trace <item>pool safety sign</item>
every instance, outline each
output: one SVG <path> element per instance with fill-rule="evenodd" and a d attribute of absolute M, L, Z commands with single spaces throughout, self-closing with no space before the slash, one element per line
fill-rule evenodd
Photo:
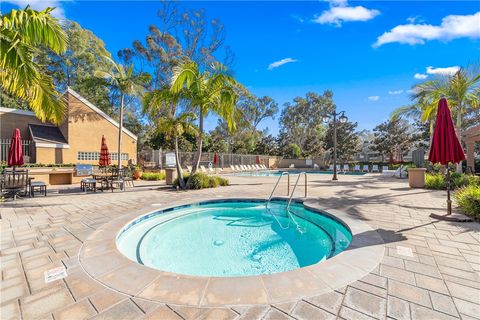
<path fill-rule="evenodd" d="M 48 270 L 44 272 L 45 283 L 49 283 L 53 281 L 65 278 L 67 275 L 67 273 L 65 267 L 61 266 L 63 267 L 60 267 Z"/>
<path fill-rule="evenodd" d="M 165 156 L 165 165 L 168 167 L 174 167 L 176 164 L 176 160 L 175 153 L 166 153 Z"/>

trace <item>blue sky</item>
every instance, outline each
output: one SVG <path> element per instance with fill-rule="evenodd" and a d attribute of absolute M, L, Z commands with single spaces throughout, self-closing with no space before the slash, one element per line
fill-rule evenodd
<path fill-rule="evenodd" d="M 359 122 L 359 129 L 371 129 L 381 122 L 386 120 L 393 109 L 408 103 L 408 89 L 423 78 L 430 78 L 455 71 L 455 67 L 479 62 L 480 52 L 480 5 L 473 1 L 357 1 L 333 0 L 329 1 L 262 1 L 210 1 L 180 2 L 183 6 L 205 9 L 208 17 L 218 18 L 225 24 L 227 44 L 231 46 L 235 54 L 234 71 L 236 78 L 258 96 L 268 95 L 274 98 L 280 105 L 310 91 L 321 93 L 326 89 L 334 90 L 334 98 L 339 110 L 345 110 L 351 120 Z M 120 49 L 131 45 L 133 40 L 144 39 L 149 25 L 157 23 L 156 12 L 160 5 L 154 1 L 74 1 L 62 2 L 51 0 L 34 3 L 38 7 L 53 5 L 59 7 L 57 14 L 78 22 L 104 40 L 109 50 L 114 54 Z M 278 118 L 262 123 L 275 135 L 278 131 Z M 32 1 L 22 0 L 11 0 L 13 4 L 23 6 Z M 216 119 L 210 118 L 207 125 L 208 130 L 216 126 Z M 10 11 L 12 4 L 2 4 L 2 12 Z"/>

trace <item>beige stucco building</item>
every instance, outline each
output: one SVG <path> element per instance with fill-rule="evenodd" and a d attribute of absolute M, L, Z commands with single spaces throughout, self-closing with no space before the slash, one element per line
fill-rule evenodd
<path fill-rule="evenodd" d="M 60 126 L 56 126 L 50 123 L 43 123 L 35 117 L 33 112 L 0 107 L 0 139 L 10 139 L 15 128 L 20 128 L 22 140 L 31 140 L 30 151 L 30 162 L 42 164 L 73 164 L 77 163 L 98 164 L 100 152 L 102 135 L 105 136 L 113 164 L 117 163 L 118 137 L 119 124 L 72 89 L 68 89 L 66 93 L 67 105 L 67 111 L 64 122 Z M 136 164 L 137 152 L 137 137 L 124 127 L 122 133 L 122 164 L 127 164 L 130 159 Z"/>

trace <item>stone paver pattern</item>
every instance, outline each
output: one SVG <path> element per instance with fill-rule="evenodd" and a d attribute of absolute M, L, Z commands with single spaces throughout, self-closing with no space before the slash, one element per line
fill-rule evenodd
<path fill-rule="evenodd" d="M 7 202 L 0 205 L 0 260 L 1 274 L 0 297 L 1 319 L 251 319 L 480 319 L 480 226 L 477 222 L 459 223 L 438 221 L 430 218 L 430 213 L 444 214 L 445 210 L 445 192 L 408 188 L 407 181 L 370 174 L 363 176 L 339 176 L 339 181 L 331 181 L 331 175 L 309 175 L 309 199 L 319 202 L 322 207 L 341 210 L 353 217 L 365 222 L 380 235 L 386 246 L 385 254 L 379 265 L 367 276 L 336 290 L 320 295 L 273 305 L 253 305 L 207 308 L 158 303 L 113 291 L 90 277 L 80 266 L 78 256 L 84 241 L 103 225 L 133 210 L 147 212 L 159 206 L 226 197 L 268 197 L 276 179 L 272 177 L 229 177 L 232 186 L 196 191 L 173 191 L 160 183 L 142 182 L 125 192 L 81 193 L 78 186 L 53 188 L 47 196 Z M 43 272 L 63 265 L 69 274 L 66 278 L 45 284 Z M 281 196 L 287 192 L 283 184 L 277 193 Z M 101 274 L 102 259 L 98 258 L 98 270 Z M 107 249 L 103 259 L 110 259 Z M 131 279 L 141 285 L 141 279 Z"/>

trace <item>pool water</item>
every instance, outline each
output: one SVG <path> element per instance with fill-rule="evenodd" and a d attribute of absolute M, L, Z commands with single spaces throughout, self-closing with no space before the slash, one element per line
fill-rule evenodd
<path fill-rule="evenodd" d="M 278 176 L 282 175 L 282 172 L 288 172 L 291 174 L 298 174 L 305 171 L 279 171 L 269 170 L 267 171 L 258 171 L 244 172 L 236 173 L 233 175 L 240 176 L 257 176 L 255 177 L 262 176 Z M 333 172 L 331 171 L 306 171 L 307 174 L 333 174 Z M 351 171 L 353 172 L 338 172 L 338 174 L 353 175 L 363 175 L 366 173 L 364 172 L 357 172 Z"/>
<path fill-rule="evenodd" d="M 150 267 L 169 272 L 199 276 L 241 276 L 269 274 L 291 270 L 315 264 L 335 255 L 347 248 L 351 240 L 351 233 L 343 224 L 334 219 L 308 209 L 300 203 L 292 203 L 291 208 L 296 224 L 286 217 L 286 201 L 272 201 L 267 211 L 264 201 L 223 201 L 202 203 L 160 213 L 132 226 L 120 233 L 117 244 L 121 252 L 131 259 Z"/>

